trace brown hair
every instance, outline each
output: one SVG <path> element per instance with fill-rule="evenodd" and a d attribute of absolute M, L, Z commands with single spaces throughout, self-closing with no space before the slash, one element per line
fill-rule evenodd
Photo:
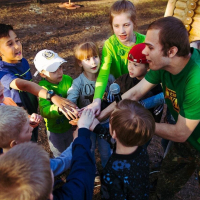
<path fill-rule="evenodd" d="M 160 30 L 159 33 L 159 41 L 162 46 L 163 55 L 166 56 L 168 56 L 168 51 L 169 51 L 171 47 L 176 46 L 178 49 L 177 56 L 183 57 L 187 56 L 190 52 L 190 46 L 189 42 L 188 33 L 182 21 L 174 17 L 168 16 L 170 17 L 164 17 L 155 21 L 149 25 L 148 30 L 156 29 Z"/>
<path fill-rule="evenodd" d="M 13 27 L 10 25 L 4 24 L 0 24 L 0 39 L 4 37 L 8 37 L 9 35 L 9 31 L 12 30 L 13 32 Z"/>
<path fill-rule="evenodd" d="M 48 199 L 52 189 L 53 182 L 51 174 L 50 164 L 49 157 L 47 153 L 42 147 L 35 143 L 30 142 L 26 142 L 15 146 L 11 149 L 5 154 L 0 157 L 0 199 L 9 200 L 17 199 L 36 200 L 44 200 Z"/>
<path fill-rule="evenodd" d="M 121 1 L 117 1 L 111 6 L 110 11 L 110 15 L 109 22 L 112 27 L 112 25 L 113 19 L 115 15 L 118 15 L 122 13 L 128 13 L 130 16 L 131 21 L 132 21 L 136 28 L 137 23 L 136 25 L 136 11 L 135 7 L 131 1 L 123 0 L 119 0 Z"/>
<path fill-rule="evenodd" d="M 127 99 L 124 99 L 117 104 L 114 111 L 112 113 L 110 117 L 110 120 L 111 130 L 116 132 L 116 136 L 120 143 L 125 146 L 129 147 L 134 146 L 139 146 L 143 145 L 151 139 L 155 131 L 155 122 L 153 117 L 151 113 L 141 105 L 135 101 Z"/>
<path fill-rule="evenodd" d="M 19 136 L 24 125 L 24 123 L 26 123 L 28 119 L 28 115 L 26 111 L 22 108 L 17 106 L 8 106 L 4 105 L 6 106 L 0 106 L 0 146 L 1 148 L 5 148 L 9 147 L 10 143 L 12 140 L 16 140 Z"/>
<path fill-rule="evenodd" d="M 99 58 L 99 51 L 97 46 L 94 42 L 88 41 L 83 43 L 82 43 L 75 47 L 75 63 L 76 71 L 79 71 L 80 73 L 80 68 L 78 64 L 83 60 L 94 56 L 98 56 Z M 82 68 L 81 68 L 82 70 L 84 69 Z"/>

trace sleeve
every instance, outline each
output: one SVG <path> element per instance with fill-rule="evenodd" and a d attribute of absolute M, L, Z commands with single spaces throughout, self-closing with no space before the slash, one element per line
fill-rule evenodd
<path fill-rule="evenodd" d="M 195 83 L 192 82 L 188 82 L 186 86 L 185 91 L 184 100 L 182 106 L 180 108 L 180 115 L 184 117 L 185 118 L 193 120 L 200 120 L 200 111 L 199 113 L 200 107 L 200 92 L 199 87 L 200 89 L 200 83 L 193 84 Z"/>
<path fill-rule="evenodd" d="M 95 162 L 92 157 L 90 150 L 91 145 L 90 136 L 90 131 L 85 128 L 81 128 L 77 131 L 79 132 L 79 136 L 74 140 L 72 148 L 72 161 L 70 173 L 67 178 L 67 182 L 60 188 L 54 190 L 53 195 L 54 195 L 54 199 L 58 199 L 58 200 L 62 199 L 69 200 L 67 199 L 87 200 L 91 200 L 93 195 L 94 182 L 95 174 Z"/>
<path fill-rule="evenodd" d="M 58 110 L 58 106 L 57 106 L 53 104 L 49 101 L 43 98 L 39 98 L 39 104 L 40 114 L 45 118 L 55 118 L 60 116 L 63 115 L 59 113 Z M 41 86 L 45 89 L 48 90 L 48 88 L 44 86 Z"/>
<path fill-rule="evenodd" d="M 2 74 L 1 82 L 4 86 L 6 88 L 9 90 L 11 90 L 10 85 L 10 83 L 14 80 L 18 78 L 15 74 L 9 73 L 2 73 L 4 74 L 0 73 Z"/>
<path fill-rule="evenodd" d="M 99 73 L 97 79 L 95 87 L 94 99 L 98 98 L 102 98 L 106 88 L 107 87 L 108 79 L 110 73 L 110 69 L 112 61 L 112 57 L 111 44 L 109 46 L 109 41 L 106 41 L 103 47 L 102 54 L 101 64 Z"/>
<path fill-rule="evenodd" d="M 97 134 L 99 138 L 103 139 L 110 144 L 111 149 L 114 149 L 115 145 L 115 141 L 113 140 L 111 134 L 110 136 L 109 128 L 104 127 L 100 124 L 96 124 L 98 125 L 94 128 L 93 132 Z"/>
<path fill-rule="evenodd" d="M 50 160 L 50 165 L 51 169 L 53 172 L 54 176 L 56 176 L 62 173 L 68 169 L 70 168 L 72 156 L 72 142 L 69 147 L 58 157 L 51 159 Z"/>
<path fill-rule="evenodd" d="M 145 76 L 145 79 L 149 82 L 153 84 L 159 84 L 161 81 L 161 77 L 160 79 L 161 75 L 161 70 L 157 70 L 157 71 L 150 70 Z"/>
<path fill-rule="evenodd" d="M 79 77 L 73 81 L 72 85 L 69 89 L 67 93 L 67 99 L 71 101 L 77 105 L 77 101 L 80 95 L 81 91 L 81 87 L 80 87 L 81 85 L 79 79 L 80 79 Z"/>

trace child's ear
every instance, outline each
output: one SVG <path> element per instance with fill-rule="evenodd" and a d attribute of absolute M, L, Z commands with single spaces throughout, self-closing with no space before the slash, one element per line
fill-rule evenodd
<path fill-rule="evenodd" d="M 77 62 L 79 67 L 83 67 L 82 64 L 82 62 Z"/>
<path fill-rule="evenodd" d="M 46 75 L 45 74 L 41 72 L 42 73 L 39 73 L 42 78 L 46 78 Z"/>
<path fill-rule="evenodd" d="M 117 138 L 116 135 L 115 129 L 113 132 L 112 130 L 112 138 L 115 139 Z"/>
<path fill-rule="evenodd" d="M 13 139 L 10 143 L 10 147 L 13 148 L 16 144 L 17 146 L 17 142 L 14 140 Z"/>

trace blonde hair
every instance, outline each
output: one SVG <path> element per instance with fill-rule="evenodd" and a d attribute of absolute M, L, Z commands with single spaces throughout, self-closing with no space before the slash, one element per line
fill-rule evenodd
<path fill-rule="evenodd" d="M 136 28 L 137 24 L 136 23 L 136 10 L 134 4 L 130 1 L 124 0 L 121 0 L 117 1 L 111 6 L 110 11 L 110 15 L 109 22 L 112 27 L 113 19 L 116 15 L 118 15 L 122 13 L 128 13 L 130 17 L 130 18 Z"/>
<path fill-rule="evenodd" d="M 80 67 L 78 67 L 81 61 L 88 58 L 95 56 L 98 56 L 99 58 L 99 51 L 97 45 L 93 42 L 90 41 L 82 43 L 75 47 L 75 63 L 76 71 L 80 71 Z"/>
<path fill-rule="evenodd" d="M 143 145 L 151 139 L 155 131 L 155 122 L 153 117 L 151 113 L 141 105 L 135 101 L 129 100 L 130 99 L 125 99 L 121 101 L 116 105 L 116 106 L 110 117 L 110 120 L 111 130 L 116 132 L 116 136 L 120 143 L 125 146 L 129 147 L 136 146 L 141 146 Z"/>
<path fill-rule="evenodd" d="M 23 108 L 16 106 L 10 106 L 2 105 L 4 106 L 0 106 L 0 146 L 1 148 L 5 148 L 9 147 L 11 141 L 14 140 L 18 139 L 25 122 L 27 122 L 28 118 L 28 114 L 27 113 Z"/>
<path fill-rule="evenodd" d="M 49 157 L 47 153 L 42 147 L 35 143 L 30 142 L 26 142 L 15 146 L 11 149 L 5 154 L 0 157 L 0 199 L 7 200 L 11 200 L 15 199 L 22 200 L 47 200 L 52 190 L 52 179 L 50 165 Z"/>

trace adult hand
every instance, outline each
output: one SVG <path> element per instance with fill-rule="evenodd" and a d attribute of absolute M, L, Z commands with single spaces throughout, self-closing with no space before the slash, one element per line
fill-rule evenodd
<path fill-rule="evenodd" d="M 66 116 L 68 120 L 72 119 L 76 119 L 78 116 L 78 110 L 77 112 L 78 107 L 73 103 L 67 99 L 64 98 L 57 95 L 54 95 L 51 99 L 52 102 L 60 108 L 59 111 L 60 111 Z"/>
<path fill-rule="evenodd" d="M 92 104 L 91 102 L 91 104 L 87 106 L 87 108 L 92 110 L 96 117 L 97 116 L 100 114 L 101 110 L 101 99 L 99 98 L 96 99 L 94 99 Z"/>
<path fill-rule="evenodd" d="M 78 121 L 78 127 L 81 128 L 85 128 L 89 129 L 89 128 L 91 125 L 95 117 L 95 116 L 92 110 L 90 109 L 85 109 L 82 113 L 82 114 Z"/>

